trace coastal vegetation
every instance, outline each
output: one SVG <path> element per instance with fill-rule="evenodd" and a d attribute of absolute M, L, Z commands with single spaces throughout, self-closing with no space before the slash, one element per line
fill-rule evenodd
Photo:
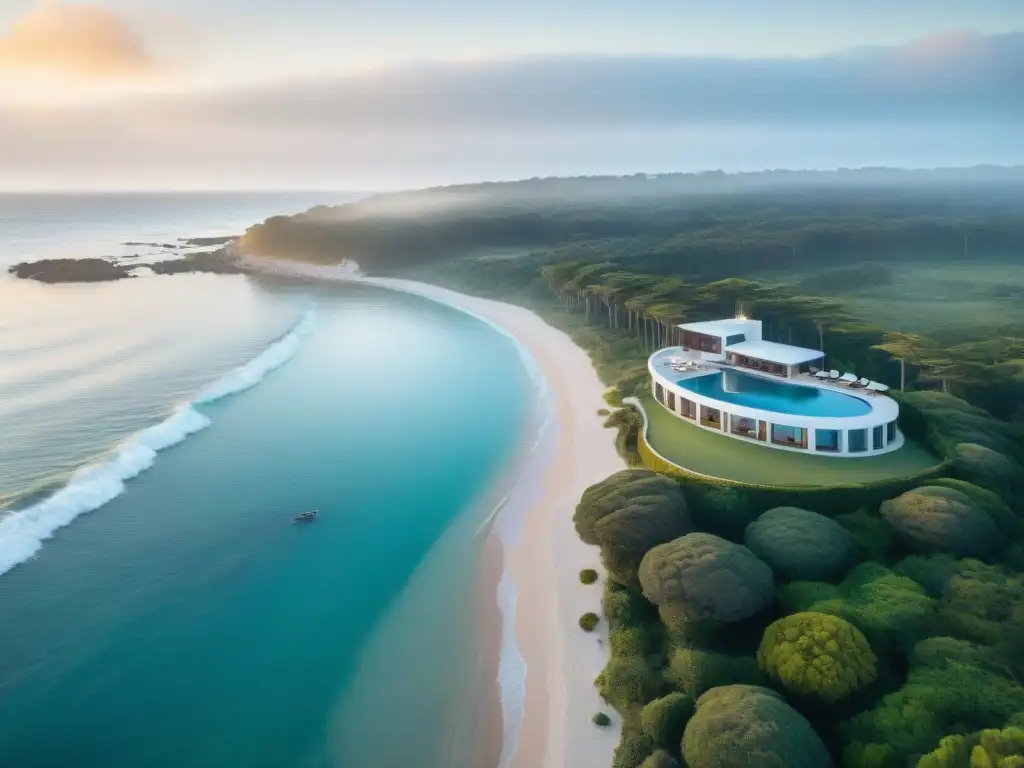
<path fill-rule="evenodd" d="M 587 612 L 580 617 L 579 622 L 580 627 L 585 631 L 589 632 L 595 629 L 600 620 L 598 614 L 591 612 Z"/>
<path fill-rule="evenodd" d="M 596 570 L 589 568 L 581 570 L 580 575 L 580 580 L 582 584 L 589 585 L 594 584 L 598 579 L 598 574 Z"/>
<path fill-rule="evenodd" d="M 942 173 L 920 176 L 915 187 L 867 174 L 856 188 L 833 183 L 839 176 L 738 178 L 718 175 L 586 180 L 543 180 L 387 196 L 342 209 L 317 209 L 294 219 L 271 220 L 246 234 L 242 244 L 255 252 L 272 252 L 285 242 L 299 256 L 325 261 L 354 258 L 368 271 L 428 279 L 462 291 L 527 304 L 585 348 L 610 391 L 609 405 L 647 393 L 646 359 L 654 349 L 679 342 L 677 323 L 730 316 L 739 309 L 763 321 L 767 339 L 827 350 L 829 366 L 890 384 L 900 406 L 900 430 L 926 455 L 895 472 L 844 482 L 831 477 L 718 478 L 676 472 L 645 457 L 641 415 L 634 408 L 617 408 L 607 419 L 632 466 L 585 491 L 573 517 L 580 539 L 598 547 L 606 572 L 601 615 L 608 624 L 610 659 L 594 684 L 623 721 L 613 767 L 741 768 L 746 766 L 876 768 L 1019 765 L 1024 755 L 1024 318 L 1008 310 L 1024 281 L 1018 254 L 1024 250 L 1021 196 L 978 171 L 977 184 L 961 192 Z M 925 271 L 956 273 L 977 306 L 984 292 L 986 313 L 950 326 L 941 322 L 942 312 L 899 302 L 897 288 Z M 981 291 L 964 270 L 1014 275 Z M 860 311 L 889 290 L 887 313 Z"/>

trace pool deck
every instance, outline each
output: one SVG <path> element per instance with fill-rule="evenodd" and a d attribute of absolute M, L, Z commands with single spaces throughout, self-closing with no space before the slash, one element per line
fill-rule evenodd
<path fill-rule="evenodd" d="M 919 445 L 907 439 L 898 450 L 875 456 L 837 458 L 798 452 L 768 449 L 763 445 L 745 441 L 699 428 L 692 423 L 674 416 L 648 393 L 639 399 L 647 416 L 647 440 L 650 447 L 669 461 L 686 470 L 718 478 L 752 484 L 783 486 L 828 486 L 878 481 L 916 474 L 937 465 L 941 462 Z"/>

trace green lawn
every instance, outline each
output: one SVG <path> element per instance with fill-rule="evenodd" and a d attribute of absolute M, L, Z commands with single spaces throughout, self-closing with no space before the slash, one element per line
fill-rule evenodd
<path fill-rule="evenodd" d="M 902 449 L 882 456 L 859 458 L 826 457 L 779 450 L 704 430 L 671 414 L 649 395 L 641 398 L 648 417 L 648 442 L 659 454 L 682 467 L 699 473 L 746 483 L 787 486 L 816 486 L 845 484 L 874 481 L 914 474 L 936 465 L 940 462 L 922 447 L 908 440 Z"/>

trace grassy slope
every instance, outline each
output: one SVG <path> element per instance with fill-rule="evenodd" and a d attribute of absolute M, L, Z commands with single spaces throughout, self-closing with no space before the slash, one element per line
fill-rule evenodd
<path fill-rule="evenodd" d="M 687 469 L 704 474 L 747 483 L 781 486 L 818 486 L 867 482 L 910 475 L 937 465 L 939 461 L 922 447 L 909 441 L 898 451 L 881 456 L 860 458 L 842 458 L 818 456 L 773 449 L 764 446 L 709 432 L 672 415 L 651 396 L 641 398 L 649 420 L 648 440 L 651 446 L 666 458 Z"/>

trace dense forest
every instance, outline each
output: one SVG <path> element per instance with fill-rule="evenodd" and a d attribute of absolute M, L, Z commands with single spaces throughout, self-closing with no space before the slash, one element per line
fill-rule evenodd
<path fill-rule="evenodd" d="M 647 387 L 646 360 L 652 350 L 678 342 L 678 322 L 730 316 L 739 309 L 764 322 L 766 338 L 827 350 L 829 365 L 890 383 L 901 405 L 900 428 L 937 457 L 933 471 L 884 483 L 831 487 L 759 486 L 640 468 L 637 449 L 640 420 L 633 408 L 619 407 L 608 418 L 633 466 L 586 490 L 573 516 L 580 539 L 598 547 L 606 572 L 601 613 L 581 616 L 581 632 L 604 620 L 610 631 L 610 661 L 595 683 L 624 726 L 612 768 L 1008 768 L 1024 765 L 1024 329 L 965 329 L 938 339 L 877 327 L 821 292 L 885 284 L 897 263 L 970 260 L 975 252 L 1010 269 L 1024 260 L 1024 192 L 1006 189 L 1004 175 L 982 169 L 953 176 L 865 172 L 858 183 L 838 183 L 843 175 L 657 178 L 650 193 L 647 178 L 544 181 L 420 192 L 268 222 L 247 232 L 244 247 L 254 252 L 331 261 L 351 257 L 372 272 L 395 272 L 530 306 L 567 331 L 589 352 L 615 404 Z M 818 272 L 787 283 L 764 280 L 755 273 L 808 267 Z M 602 711 L 593 716 L 598 727 L 610 721 Z"/>
<path fill-rule="evenodd" d="M 357 261 L 364 270 L 378 275 L 483 249 L 545 249 L 551 260 L 607 261 L 658 274 L 686 273 L 691 278 L 708 280 L 766 269 L 828 264 L 840 266 L 851 257 L 882 259 L 962 259 L 966 252 L 1005 256 L 1024 249 L 1024 169 L 980 169 L 942 172 L 856 171 L 830 173 L 698 174 L 570 179 L 541 179 L 502 184 L 468 185 L 375 196 L 360 202 L 331 208 L 322 206 L 293 217 L 275 217 L 247 231 L 242 246 L 251 253 L 333 262 L 346 258 Z"/>

